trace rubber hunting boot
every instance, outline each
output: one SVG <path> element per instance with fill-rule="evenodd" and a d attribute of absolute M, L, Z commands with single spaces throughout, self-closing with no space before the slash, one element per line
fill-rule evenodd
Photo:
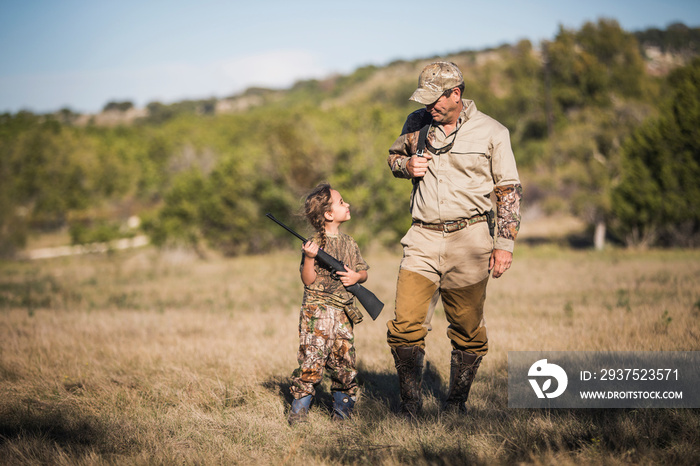
<path fill-rule="evenodd" d="M 415 419 L 422 407 L 422 397 L 421 390 L 423 366 L 425 351 L 421 348 L 417 346 L 404 346 L 391 349 L 395 364 L 399 380 L 401 403 L 401 413 L 411 419 Z"/>
<path fill-rule="evenodd" d="M 308 395 L 299 399 L 294 399 L 292 402 L 291 409 L 289 414 L 288 421 L 290 425 L 294 425 L 299 423 L 308 421 L 308 413 L 312 400 L 312 395 Z"/>
<path fill-rule="evenodd" d="M 448 394 L 444 407 L 445 411 L 466 413 L 466 407 L 465 403 L 468 398 L 471 386 L 482 359 L 482 357 L 475 354 L 459 350 L 453 350 L 451 354 L 451 361 L 450 382 Z"/>
<path fill-rule="evenodd" d="M 348 394 L 341 392 L 337 391 L 333 393 L 333 408 L 332 419 L 340 421 L 350 419 L 352 410 L 356 401 Z"/>

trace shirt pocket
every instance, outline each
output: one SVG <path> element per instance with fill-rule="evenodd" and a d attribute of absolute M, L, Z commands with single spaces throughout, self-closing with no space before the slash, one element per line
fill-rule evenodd
<path fill-rule="evenodd" d="M 471 141 L 456 141 L 451 151 L 451 161 L 454 168 L 472 170 L 480 168 L 483 170 L 486 167 L 490 166 L 490 152 L 486 143 Z"/>

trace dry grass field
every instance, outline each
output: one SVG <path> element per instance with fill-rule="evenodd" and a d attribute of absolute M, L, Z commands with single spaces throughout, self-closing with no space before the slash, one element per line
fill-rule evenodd
<path fill-rule="evenodd" d="M 292 428 L 287 423 L 289 375 L 296 365 L 298 308 L 301 296 L 297 252 L 255 257 L 197 259 L 183 252 L 160 252 L 150 248 L 110 254 L 0 264 L 0 464 L 248 464 L 301 465 L 312 464 L 700 464 L 700 409 L 576 410 L 508 409 L 507 404 L 507 352 L 519 350 L 700 350 L 700 251 L 573 251 L 550 246 L 520 246 L 512 270 L 489 284 L 486 312 L 491 351 L 484 360 L 472 390 L 469 413 L 464 417 L 447 415 L 438 408 L 446 392 L 450 351 L 444 315 L 438 308 L 427 343 L 424 414 L 417 424 L 407 423 L 395 414 L 399 401 L 393 361 L 385 342 L 385 321 L 391 317 L 400 250 L 364 252 L 371 269 L 367 286 L 387 304 L 378 321 L 367 319 L 355 329 L 362 391 L 354 419 L 341 424 L 330 421 L 328 380 L 322 384 L 308 424 Z"/>

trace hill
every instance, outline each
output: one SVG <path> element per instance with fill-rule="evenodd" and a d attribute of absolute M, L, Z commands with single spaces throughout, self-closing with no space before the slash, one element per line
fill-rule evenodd
<path fill-rule="evenodd" d="M 73 114 L 65 109 L 56 116 L 68 113 L 74 124 L 83 125 L 113 126 L 120 124 L 132 124 L 140 119 L 158 120 L 184 113 L 192 113 L 202 115 L 240 113 L 253 108 L 283 101 L 303 99 L 305 94 L 313 93 L 329 98 L 332 103 L 341 104 L 357 98 L 370 96 L 383 90 L 402 88 L 414 85 L 415 78 L 424 65 L 439 57 L 427 57 L 409 61 L 398 61 L 382 66 L 365 66 L 346 76 L 336 75 L 316 80 L 299 81 L 289 89 L 276 90 L 261 88 L 251 88 L 241 93 L 226 97 L 176 102 L 168 105 L 155 101 L 144 108 L 135 108 L 131 102 L 108 102 L 101 113 L 95 114 Z M 645 61 L 645 73 L 654 76 L 666 76 L 674 69 L 688 64 L 700 52 L 700 28 L 691 28 L 681 23 L 676 23 L 663 30 L 652 28 L 632 33 L 639 43 L 640 52 Z M 478 66 L 500 58 L 496 50 L 489 49 L 477 51 L 461 51 L 438 58 L 465 63 L 464 58 Z M 534 44 L 533 51 L 541 60 L 540 46 Z M 509 48 L 512 44 L 501 48 Z"/>
<path fill-rule="evenodd" d="M 387 178 L 385 156 L 407 113 L 419 107 L 408 101 L 421 68 L 436 57 L 359 68 L 350 74 L 299 82 L 285 90 L 252 89 L 228 98 L 149 104 L 146 109 L 136 109 L 128 102 L 110 102 L 100 115 L 77 115 L 67 110 L 54 115 L 35 115 L 25 112 L 0 116 L 0 241 L 2 254 L 11 254 L 36 232 L 65 231 L 76 244 L 136 234 L 123 226 L 133 216 L 142 217 L 142 227 L 157 244 L 184 244 L 197 249 L 212 247 L 230 255 L 263 252 L 290 241 L 267 228 L 264 215 L 268 210 L 287 214 L 296 228 L 304 227 L 293 215 L 304 193 L 322 179 L 332 182 L 353 202 L 359 221 L 350 227 L 360 242 L 394 243 L 408 225 L 405 204 L 410 185 Z M 600 20 L 576 30 L 561 29 L 555 38 L 533 47 L 529 40 L 488 50 L 458 52 L 439 58 L 454 61 L 464 70 L 468 98 L 509 128 L 525 189 L 525 214 L 535 222 L 540 215 L 574 215 L 609 241 L 631 244 L 638 238 L 616 210 L 624 197 L 615 197 L 626 158 L 624 144 L 642 124 L 664 114 L 674 95 L 674 72 L 689 67 L 696 54 L 700 29 L 675 25 L 666 31 L 625 32 L 614 20 Z M 669 245 L 683 236 L 660 230 L 648 238 Z M 694 242 L 699 227 L 693 219 L 687 236 Z M 676 228 L 673 218 L 664 222 Z"/>

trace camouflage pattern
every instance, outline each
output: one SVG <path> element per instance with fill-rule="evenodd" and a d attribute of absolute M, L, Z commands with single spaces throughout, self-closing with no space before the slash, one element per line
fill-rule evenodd
<path fill-rule="evenodd" d="M 304 302 L 308 302 L 311 298 L 320 303 L 329 302 L 340 307 L 353 304 L 354 296 L 346 290 L 340 281 L 332 275 L 332 271 L 319 263 L 319 261 L 315 261 L 315 269 L 317 276 L 313 284 L 305 286 Z M 357 272 L 370 269 L 362 257 L 358 246 L 352 237 L 343 233 L 339 233 L 335 235 L 326 235 L 326 244 L 323 250 L 330 255 Z M 305 257 L 302 253 L 302 260 L 300 266 L 300 273 L 303 267 Z M 321 244 L 317 234 L 313 239 L 316 243 Z"/>
<path fill-rule="evenodd" d="M 392 147 L 398 149 L 390 152 L 387 161 L 395 177 L 400 178 L 410 178 L 405 166 L 408 160 L 405 154 L 415 155 L 417 151 L 417 150 L 420 129 L 402 134 Z M 432 147 L 435 142 L 436 135 L 435 134 L 436 128 L 431 126 L 426 137 L 426 145 L 425 150 L 435 153 L 437 151 Z M 401 153 L 399 148 L 405 148 L 405 153 Z"/>
<path fill-rule="evenodd" d="M 416 154 L 418 142 L 419 132 L 422 127 L 431 123 L 433 117 L 424 109 L 420 109 L 409 114 L 403 127 L 400 136 L 394 143 L 390 149 L 387 161 L 394 176 L 398 178 L 411 178 L 405 168 L 406 163 L 409 157 Z M 435 133 L 434 128 L 431 128 L 426 138 L 426 142 L 431 144 L 434 143 Z"/>
<path fill-rule="evenodd" d="M 429 64 L 424 68 L 419 77 L 418 87 L 409 99 L 420 103 L 426 105 L 436 102 L 445 91 L 459 86 L 464 83 L 463 76 L 460 70 L 454 63 L 441 61 Z"/>
<path fill-rule="evenodd" d="M 358 389 L 355 379 L 357 374 L 353 327 L 344 309 L 321 303 L 307 302 L 302 306 L 299 325 L 300 344 L 297 358 L 300 366 L 292 373 L 292 384 L 290 391 L 295 399 L 315 394 L 315 385 L 321 382 L 326 368 L 329 372 L 332 391 L 341 391 L 351 396 L 355 396 Z"/>
<path fill-rule="evenodd" d="M 522 197 L 522 187 L 519 183 L 514 185 L 498 186 L 494 187 L 494 193 L 496 198 L 497 212 L 497 226 L 498 236 L 506 239 L 515 240 L 519 231 L 521 218 L 520 211 L 520 204 Z"/>
<path fill-rule="evenodd" d="M 363 314 L 354 304 L 349 306 L 345 306 L 345 311 L 348 317 L 353 324 L 353 325 L 357 325 L 363 321 Z"/>
<path fill-rule="evenodd" d="M 387 162 L 393 174 L 397 178 L 410 178 L 410 176 L 406 169 L 406 164 L 408 161 L 407 153 L 413 155 L 417 152 L 418 131 L 414 131 L 414 132 L 403 134 L 399 137 L 392 147 L 407 147 L 406 153 L 402 153 L 397 150 L 391 151 L 387 159 Z"/>
<path fill-rule="evenodd" d="M 357 374 L 354 341 L 354 325 L 349 316 L 358 319 L 354 311 L 360 312 L 354 307 L 354 296 L 346 290 L 338 278 L 334 277 L 330 270 L 321 265 L 316 260 L 315 267 L 317 276 L 313 284 L 304 287 L 304 297 L 300 315 L 299 328 L 300 343 L 297 358 L 300 366 L 292 373 L 292 386 L 290 390 L 295 399 L 315 394 L 314 386 L 321 382 L 325 369 L 329 371 L 332 391 L 341 391 L 351 396 L 355 396 L 357 389 L 355 378 Z M 326 235 L 325 252 L 347 265 L 351 269 L 357 271 L 368 270 L 369 267 L 362 257 L 359 248 L 353 238 L 343 233 L 335 235 Z M 320 239 L 317 234 L 313 241 L 320 243 Z M 301 270 L 305 259 L 302 254 Z"/>

